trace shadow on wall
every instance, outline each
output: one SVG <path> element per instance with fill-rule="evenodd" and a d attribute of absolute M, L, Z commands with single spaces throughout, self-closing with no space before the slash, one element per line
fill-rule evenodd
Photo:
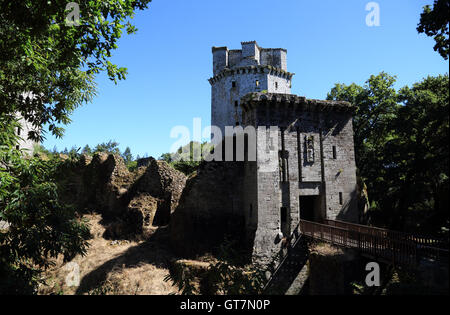
<path fill-rule="evenodd" d="M 358 205 L 359 195 L 356 189 L 350 193 L 350 198 L 345 202 L 336 218 L 336 220 L 345 221 L 355 223 L 359 223 L 360 219 L 360 213 Z"/>
<path fill-rule="evenodd" d="M 177 254 L 187 257 L 191 257 L 213 251 L 222 243 L 225 238 L 230 238 L 243 248 L 248 248 L 245 239 L 245 221 L 242 202 L 243 198 L 244 162 L 203 162 L 196 175 L 189 179 L 183 192 L 178 207 L 172 215 L 169 227 L 170 231 L 170 239 L 172 247 Z"/>

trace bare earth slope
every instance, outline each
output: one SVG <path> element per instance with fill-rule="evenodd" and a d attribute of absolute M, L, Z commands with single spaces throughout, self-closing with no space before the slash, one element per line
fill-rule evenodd
<path fill-rule="evenodd" d="M 172 258 L 170 251 L 165 245 L 166 232 L 165 228 L 155 228 L 154 232 L 144 241 L 117 241 L 107 240 L 102 237 L 105 229 L 100 223 L 102 219 L 100 215 L 87 215 L 83 217 L 90 222 L 92 238 L 90 242 L 90 246 L 85 257 L 78 256 L 69 263 L 63 264 L 61 257 L 54 267 L 45 272 L 44 277 L 46 284 L 39 287 L 39 294 L 142 294 L 150 295 L 157 294 L 175 294 L 179 291 L 173 286 L 171 281 L 165 282 L 164 279 L 169 272 L 169 262 Z M 77 282 L 77 268 L 79 268 L 79 286 L 69 286 Z"/>

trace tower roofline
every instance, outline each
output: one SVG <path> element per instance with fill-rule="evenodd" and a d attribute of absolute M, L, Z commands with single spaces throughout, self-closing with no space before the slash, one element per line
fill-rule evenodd
<path fill-rule="evenodd" d="M 224 50 L 228 50 L 227 46 L 223 46 L 219 47 L 213 46 L 212 49 L 213 54 L 215 51 Z"/>
<path fill-rule="evenodd" d="M 248 44 L 255 44 L 257 48 L 261 50 L 262 48 L 258 45 L 257 41 L 253 40 L 254 41 L 245 41 L 241 42 L 241 46 Z"/>
<path fill-rule="evenodd" d="M 279 50 L 283 51 L 287 53 L 287 49 L 283 48 L 259 48 L 263 51 L 270 51 Z"/>
<path fill-rule="evenodd" d="M 313 99 L 307 99 L 306 97 L 293 94 L 266 93 L 258 92 L 251 92 L 242 97 L 240 104 L 244 111 L 249 111 L 260 105 L 275 102 L 279 104 L 301 106 L 302 109 L 308 111 L 326 111 L 347 112 L 354 113 L 357 107 L 346 101 L 321 100 Z"/>
<path fill-rule="evenodd" d="M 226 68 L 221 71 L 209 79 L 210 85 L 226 76 L 231 75 L 242 73 L 264 73 L 276 75 L 288 78 L 290 81 L 295 74 L 273 66 L 269 65 L 258 65 L 254 66 L 247 66 L 230 69 Z"/>

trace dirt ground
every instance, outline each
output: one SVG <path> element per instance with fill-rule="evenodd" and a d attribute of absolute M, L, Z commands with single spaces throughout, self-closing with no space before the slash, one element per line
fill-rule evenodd
<path fill-rule="evenodd" d="M 165 246 L 167 235 L 165 228 L 155 228 L 149 232 L 145 239 L 136 241 L 120 240 L 106 240 L 102 236 L 106 228 L 101 224 L 101 215 L 86 215 L 85 218 L 89 223 L 93 239 L 89 240 L 90 245 L 86 257 L 78 256 L 70 262 L 64 264 L 61 257 L 56 261 L 56 265 L 43 274 L 45 284 L 39 286 L 38 294 L 88 294 L 157 295 L 178 294 L 178 289 L 169 281 L 163 281 L 169 272 L 169 261 L 174 258 L 169 249 Z"/>

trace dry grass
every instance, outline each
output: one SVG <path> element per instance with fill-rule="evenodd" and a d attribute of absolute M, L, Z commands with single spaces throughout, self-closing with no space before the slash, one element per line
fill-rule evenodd
<path fill-rule="evenodd" d="M 343 251 L 339 248 L 331 245 L 327 243 L 316 243 L 310 248 L 310 252 L 313 254 L 324 256 L 329 256 L 342 255 Z"/>
<path fill-rule="evenodd" d="M 85 219 L 89 221 L 92 237 L 87 255 L 83 257 L 78 256 L 73 259 L 70 265 L 62 263 L 62 257 L 55 261 L 57 265 L 45 272 L 44 277 L 46 284 L 39 287 L 39 294 L 144 294 L 151 295 L 158 294 L 162 295 L 178 293 L 178 289 L 169 281 L 165 283 L 164 279 L 168 273 L 168 261 L 173 258 L 171 254 L 160 240 L 165 238 L 165 231 L 155 230 L 148 240 L 136 241 L 115 241 L 107 240 L 102 237 L 105 229 L 100 223 L 101 215 L 86 215 Z M 67 285 L 66 279 L 71 271 L 66 268 L 73 265 L 74 261 L 79 267 L 80 283 L 78 287 Z"/>

